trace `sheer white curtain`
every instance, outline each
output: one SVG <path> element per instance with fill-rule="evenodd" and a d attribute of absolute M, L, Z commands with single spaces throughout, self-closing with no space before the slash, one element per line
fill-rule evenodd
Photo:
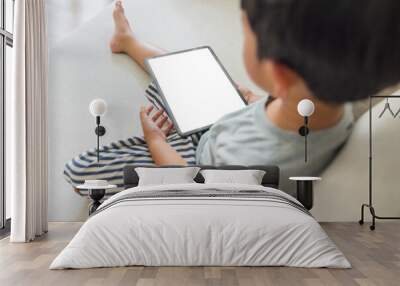
<path fill-rule="evenodd" d="M 6 112 L 6 138 L 8 155 L 6 159 L 6 179 L 11 190 L 12 209 L 11 214 L 11 233 L 10 242 L 28 242 L 47 231 L 47 140 L 47 83 L 48 63 L 45 4 L 45 0 L 16 0 L 15 5 L 14 59 L 13 88 L 11 98 L 7 98 L 10 108 Z"/>

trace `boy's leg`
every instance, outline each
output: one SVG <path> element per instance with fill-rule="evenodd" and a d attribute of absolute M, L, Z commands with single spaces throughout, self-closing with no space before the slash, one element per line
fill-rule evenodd
<path fill-rule="evenodd" d="M 151 57 L 163 54 L 166 52 L 158 48 L 152 46 L 139 40 L 133 32 L 127 19 L 125 15 L 123 6 L 121 1 L 117 1 L 113 12 L 113 16 L 115 27 L 115 31 L 113 36 L 110 42 L 110 47 L 113 53 L 124 53 L 128 55 L 136 62 L 146 71 L 145 59 Z"/>
<path fill-rule="evenodd" d="M 164 50 L 157 48 L 139 40 L 133 32 L 125 15 L 123 6 L 121 1 L 117 1 L 113 13 L 115 28 L 115 32 L 111 40 L 110 45 L 112 52 L 117 53 L 124 53 L 128 55 L 146 71 L 145 59 L 151 57 L 167 53 Z M 146 95 L 148 99 L 157 109 L 161 108 L 165 110 L 162 100 L 155 85 L 151 84 L 146 91 Z M 201 136 L 205 132 L 199 132 L 191 136 L 194 144 L 197 145 Z"/>
<path fill-rule="evenodd" d="M 143 137 L 132 137 L 125 140 L 120 140 L 100 148 L 100 163 L 97 163 L 97 154 L 94 148 L 77 156 L 66 164 L 63 173 L 66 180 L 75 188 L 86 180 L 107 180 L 110 184 L 114 184 L 119 187 L 123 187 L 123 168 L 127 165 L 155 165 L 147 145 Z M 175 133 L 168 136 L 167 140 L 172 147 L 186 160 L 189 165 L 194 165 L 196 162 L 196 142 L 190 137 L 184 138 Z M 163 103 L 159 95 L 156 87 L 151 83 L 146 91 L 146 96 L 150 103 L 157 109 L 164 109 Z"/>
<path fill-rule="evenodd" d="M 74 187 L 90 179 L 101 179 L 108 180 L 110 184 L 115 184 L 119 187 L 123 187 L 123 170 L 124 166 L 129 164 L 144 165 L 155 165 L 146 143 L 142 137 L 133 137 L 126 140 L 120 140 L 100 148 L 100 163 L 97 163 L 96 149 L 94 149 L 84 152 L 73 159 L 65 165 L 64 174 L 65 179 Z M 148 57 L 159 55 L 165 53 L 161 50 L 150 46 L 137 40 L 133 33 L 125 16 L 121 2 L 118 0 L 114 11 L 115 33 L 110 45 L 114 53 L 126 53 L 145 69 L 144 60 Z M 168 137 L 168 141 L 172 147 L 176 149 L 189 164 L 196 164 L 195 151 L 199 135 L 182 139 L 178 134 L 174 133 Z M 146 96 L 151 104 L 158 109 L 166 109 L 155 85 L 150 84 L 146 92 Z"/>
<path fill-rule="evenodd" d="M 123 187 L 123 168 L 127 165 L 154 165 L 154 164 L 145 142 L 141 137 L 133 137 L 125 140 L 120 140 L 105 146 L 100 147 L 100 161 L 98 164 L 96 149 L 89 150 L 77 156 L 67 163 L 66 163 L 63 174 L 65 179 L 75 188 L 86 180 L 107 180 L 110 184 L 114 184 L 119 187 Z"/>

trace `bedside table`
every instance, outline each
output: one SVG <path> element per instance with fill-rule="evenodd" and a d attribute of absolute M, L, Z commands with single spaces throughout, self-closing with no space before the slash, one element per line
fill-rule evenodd
<path fill-rule="evenodd" d="M 101 201 L 104 197 L 106 193 L 106 190 L 113 189 L 117 187 L 116 185 L 111 185 L 106 182 L 108 181 L 102 180 L 86 180 L 84 184 L 76 187 L 79 191 L 87 191 L 89 197 L 92 201 L 92 202 L 89 207 L 89 215 L 90 215 L 97 210 L 97 208 L 101 205 Z"/>
<path fill-rule="evenodd" d="M 322 179 L 319 177 L 290 177 L 289 179 L 293 181 L 296 181 L 297 185 L 296 193 L 297 197 L 297 198 L 304 206 L 307 210 L 311 210 L 313 206 L 313 182 L 315 181 L 319 181 Z"/>

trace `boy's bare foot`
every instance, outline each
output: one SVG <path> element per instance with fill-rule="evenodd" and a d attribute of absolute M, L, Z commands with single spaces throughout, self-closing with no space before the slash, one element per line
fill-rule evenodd
<path fill-rule="evenodd" d="M 156 56 L 165 53 L 161 50 L 141 41 L 136 36 L 133 32 L 127 19 L 124 12 L 124 8 L 121 0 L 116 0 L 115 7 L 113 12 L 113 16 L 115 27 L 114 35 L 111 39 L 110 44 L 111 51 L 114 53 L 125 53 L 145 70 L 147 69 L 145 62 L 147 58 Z"/>
<path fill-rule="evenodd" d="M 126 52 L 126 47 L 128 42 L 134 40 L 134 35 L 130 27 L 130 25 L 124 13 L 124 9 L 121 1 L 116 1 L 115 7 L 113 12 L 113 16 L 115 27 L 115 31 L 113 36 L 110 42 L 110 48 L 113 53 L 122 53 Z"/>

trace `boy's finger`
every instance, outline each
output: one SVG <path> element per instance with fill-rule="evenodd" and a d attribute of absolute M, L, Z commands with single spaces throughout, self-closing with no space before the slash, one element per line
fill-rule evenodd
<path fill-rule="evenodd" d="M 151 115 L 149 114 L 153 111 L 154 107 L 152 104 L 150 107 L 149 105 L 146 109 L 146 111 L 147 115 Z"/>
<path fill-rule="evenodd" d="M 169 135 L 168 134 L 169 125 L 168 122 L 166 122 L 161 129 L 161 130 L 165 135 Z"/>
<path fill-rule="evenodd" d="M 159 110 L 153 115 L 152 119 L 155 123 L 161 115 L 162 115 L 164 111 L 163 110 Z"/>
<path fill-rule="evenodd" d="M 140 114 L 140 120 L 142 124 L 142 126 L 147 118 L 147 109 L 145 107 L 141 107 Z"/>
<path fill-rule="evenodd" d="M 148 110 L 149 109 L 143 106 L 140 108 L 140 115 L 141 117 L 145 115 L 147 115 Z"/>
<path fill-rule="evenodd" d="M 174 124 L 172 122 L 168 121 L 167 127 L 165 128 L 165 132 L 164 130 L 165 135 L 169 135 L 172 130 L 174 126 Z"/>
<path fill-rule="evenodd" d="M 157 124 L 157 126 L 161 129 L 168 120 L 168 117 L 164 115 L 163 115 Z"/>

